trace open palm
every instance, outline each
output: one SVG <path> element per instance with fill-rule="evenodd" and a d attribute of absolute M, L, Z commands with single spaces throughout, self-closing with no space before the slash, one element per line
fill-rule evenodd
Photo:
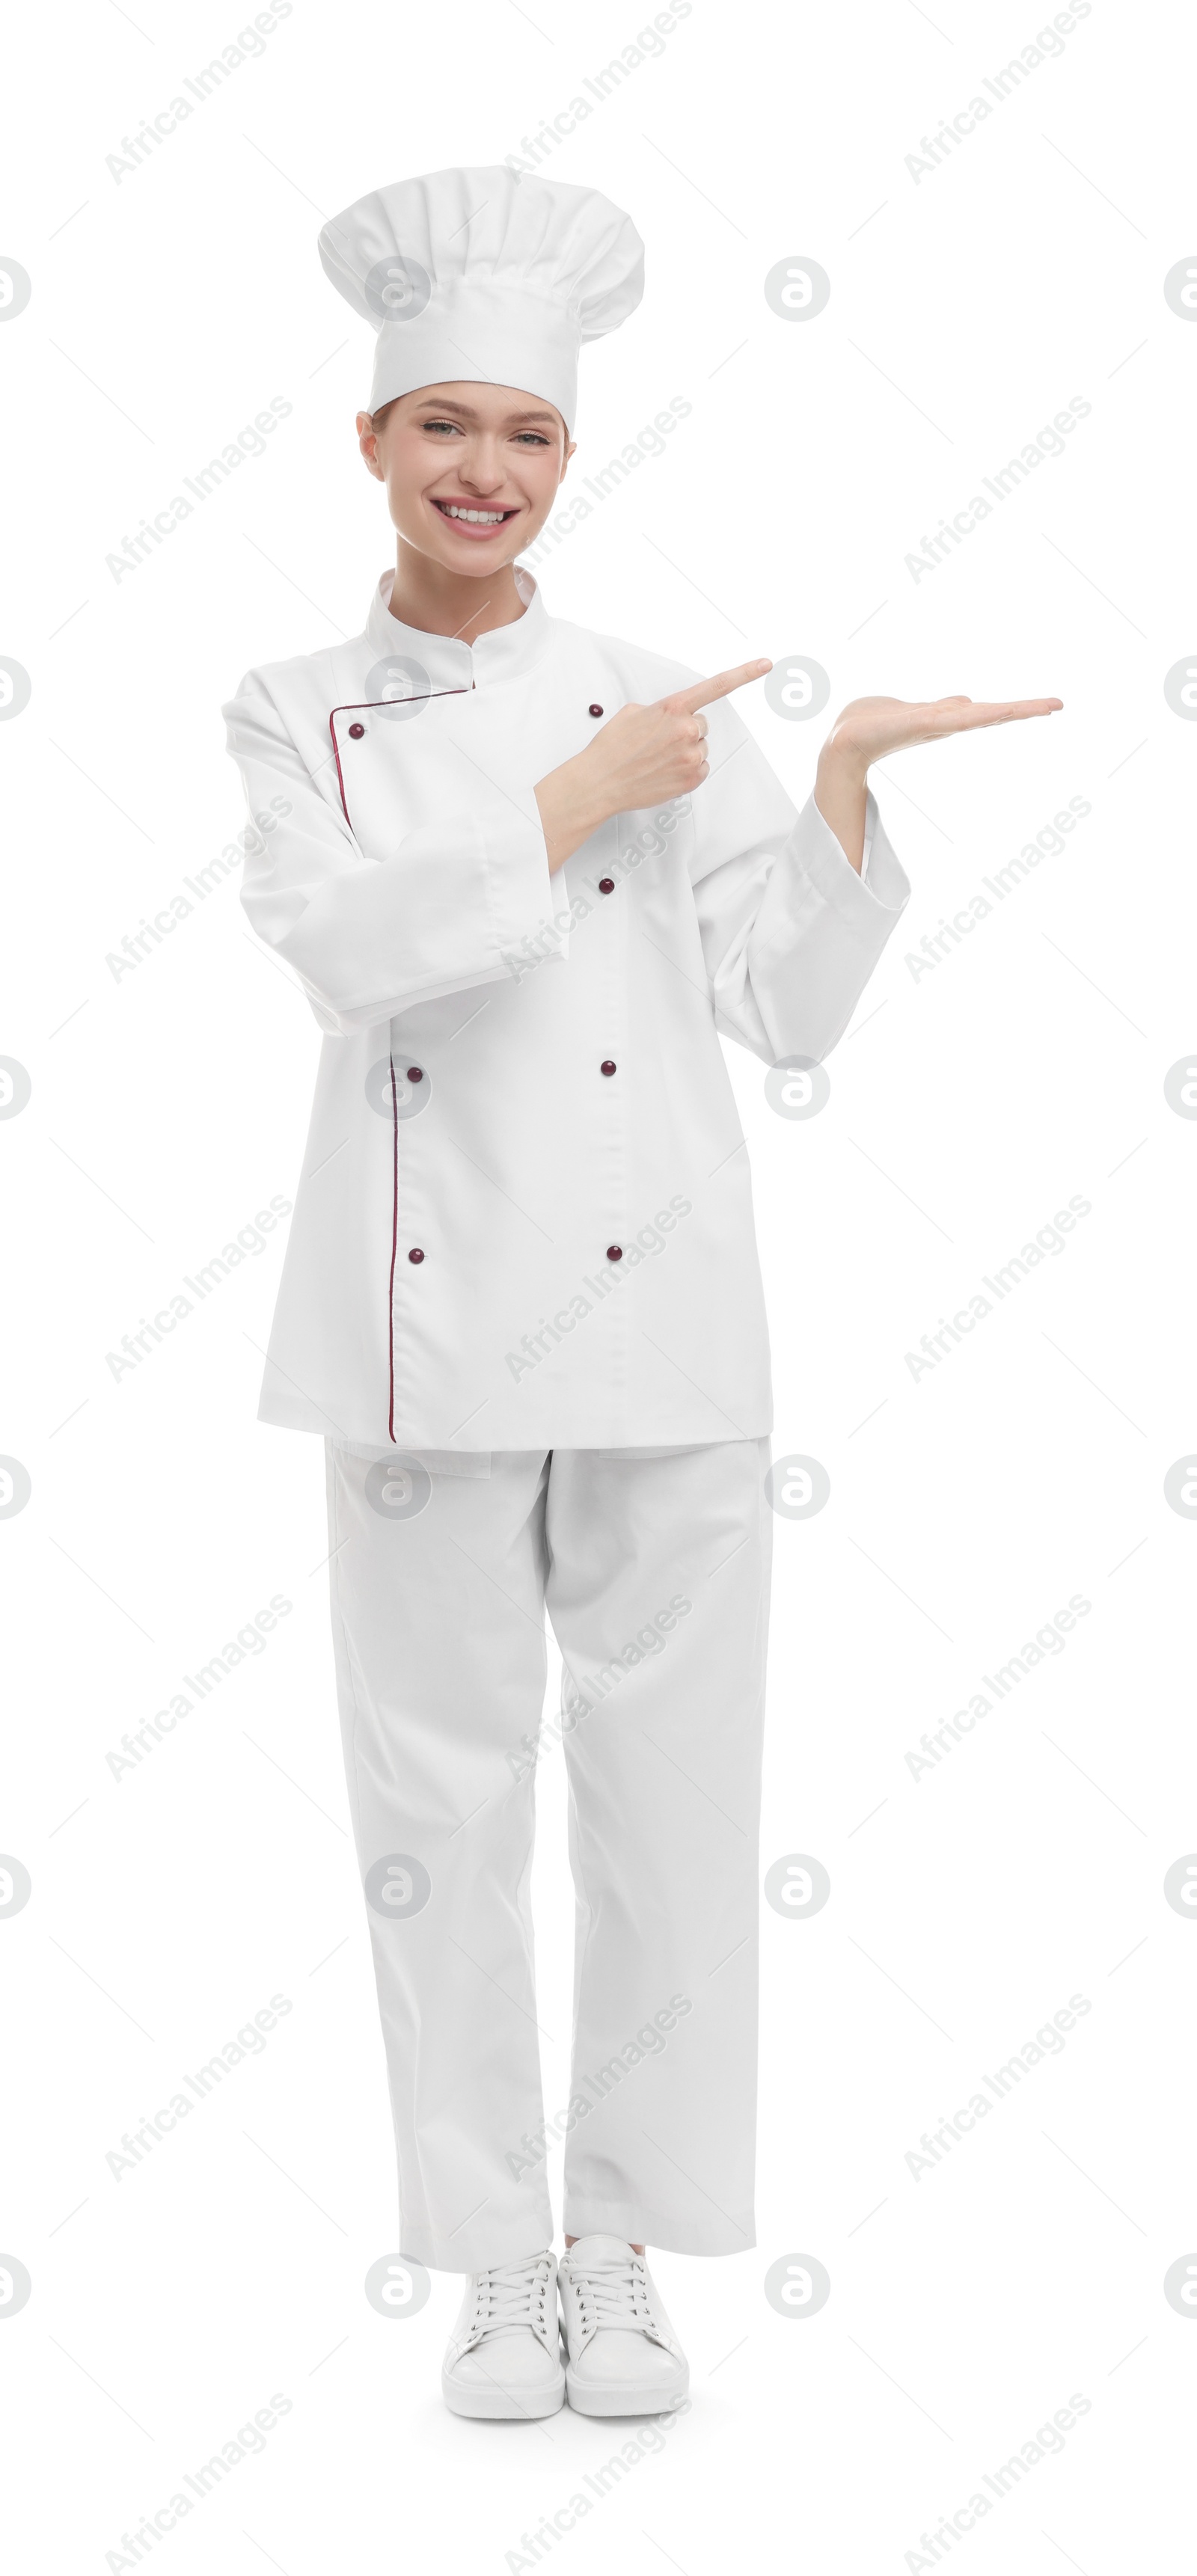
<path fill-rule="evenodd" d="M 876 695 L 851 701 L 840 713 L 827 740 L 827 748 L 865 767 L 895 751 L 958 733 L 1059 712 L 1063 702 L 1056 697 L 1012 702 L 975 702 L 963 695 L 932 702 L 908 702 Z"/>

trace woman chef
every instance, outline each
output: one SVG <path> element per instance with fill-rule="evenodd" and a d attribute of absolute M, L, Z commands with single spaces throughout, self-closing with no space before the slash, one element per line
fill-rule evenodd
<path fill-rule="evenodd" d="M 553 619 L 518 558 L 540 531 L 574 451 L 578 346 L 619 325 L 641 299 L 644 250 L 631 221 L 597 192 L 486 168 L 442 172 L 379 189 L 324 227 L 319 252 L 332 283 L 378 330 L 371 408 L 356 424 L 367 469 L 385 486 L 398 549 L 355 640 L 249 673 L 225 713 L 252 816 L 281 798 L 282 822 L 247 857 L 243 900 L 254 930 L 297 972 L 325 1034 L 308 1145 L 266 1367 L 261 1418 L 325 1438 L 333 1627 L 349 1792 L 371 1928 L 398 2146 L 403 2252 L 470 2277 L 442 2373 L 446 2402 L 462 2415 L 623 2414 L 677 2405 L 688 2367 L 642 2256 L 646 2242 L 706 2256 L 753 2246 L 758 1810 L 770 1549 L 768 1351 L 745 1150 L 719 1036 L 762 1057 L 822 1059 L 842 1034 L 910 892 L 865 784 L 869 762 L 907 744 L 1055 707 L 857 700 L 836 722 L 798 814 L 729 701 L 765 660 L 707 679 L 638 646 Z M 576 1933 L 572 2098 L 564 2113 L 566 2254 L 553 2258 L 528 1903 L 547 1608 L 562 1655 Z"/>

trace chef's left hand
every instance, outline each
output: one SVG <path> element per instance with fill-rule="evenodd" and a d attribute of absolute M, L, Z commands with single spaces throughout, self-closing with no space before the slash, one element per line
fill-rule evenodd
<path fill-rule="evenodd" d="M 975 702 L 963 695 L 932 702 L 908 702 L 877 696 L 850 701 L 835 721 L 819 756 L 814 800 L 858 873 L 862 865 L 867 773 L 872 763 L 896 751 L 954 734 L 1059 712 L 1063 702 L 1057 698 L 1002 702 Z"/>

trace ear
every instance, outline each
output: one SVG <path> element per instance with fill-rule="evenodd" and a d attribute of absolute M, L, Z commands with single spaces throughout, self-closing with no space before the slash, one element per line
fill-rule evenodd
<path fill-rule="evenodd" d="M 385 482 L 385 476 L 378 452 L 378 439 L 369 413 L 361 412 L 356 417 L 359 449 L 368 470 L 375 479 Z"/>
<path fill-rule="evenodd" d="M 563 481 L 570 461 L 576 450 L 576 442 L 567 439 L 563 454 L 559 482 Z"/>

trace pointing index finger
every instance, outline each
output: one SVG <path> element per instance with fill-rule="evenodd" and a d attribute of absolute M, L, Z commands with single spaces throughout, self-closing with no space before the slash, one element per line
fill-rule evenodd
<path fill-rule="evenodd" d="M 694 683 L 683 689 L 670 694 L 660 703 L 671 712 L 694 713 L 704 706 L 765 675 L 773 666 L 769 659 L 758 659 Z"/>

